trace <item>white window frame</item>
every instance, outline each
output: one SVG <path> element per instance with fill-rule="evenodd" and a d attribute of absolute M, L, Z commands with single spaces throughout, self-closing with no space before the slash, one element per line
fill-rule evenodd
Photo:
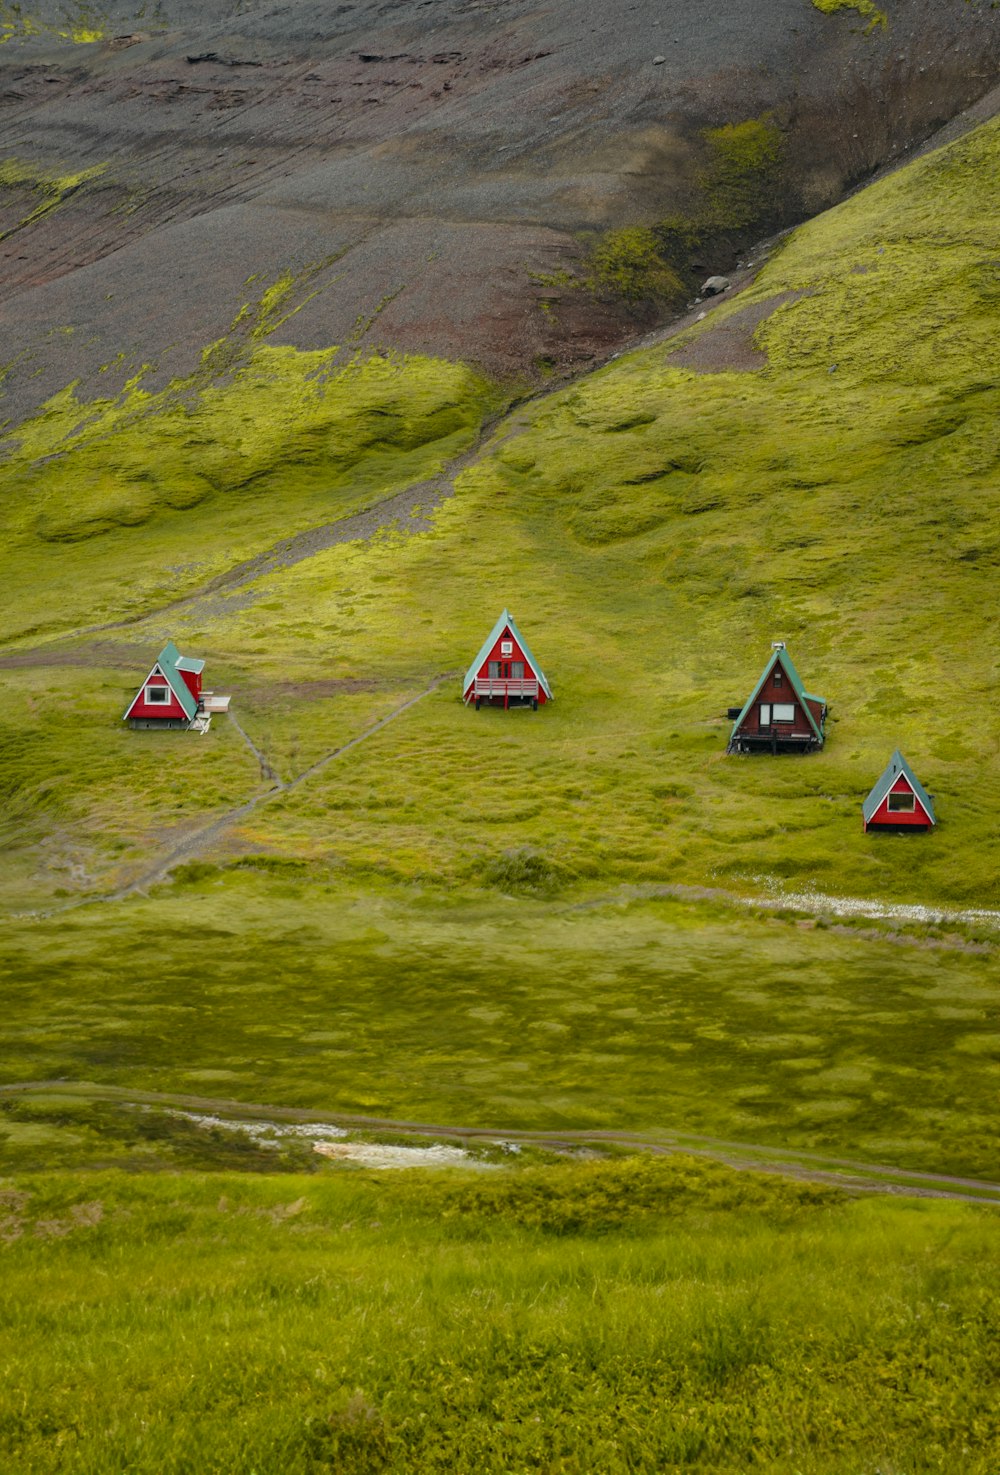
<path fill-rule="evenodd" d="M 761 703 L 759 710 L 759 724 L 762 728 L 771 726 L 771 704 L 767 703 Z"/>
<path fill-rule="evenodd" d="M 911 789 L 906 791 L 890 792 L 887 797 L 887 807 L 889 813 L 911 814 L 916 812 L 917 803 L 915 794 Z M 909 800 L 908 804 L 893 803 L 894 800 Z"/>
<path fill-rule="evenodd" d="M 172 690 L 167 682 L 161 680 L 154 683 L 148 683 L 145 688 L 144 697 L 147 705 L 158 706 L 169 706 L 173 695 Z M 154 698 L 151 694 L 153 690 L 163 693 L 163 696 Z"/>
<path fill-rule="evenodd" d="M 510 657 L 513 653 L 513 642 L 508 640 L 509 641 L 501 641 L 500 652 L 502 657 Z"/>
<path fill-rule="evenodd" d="M 772 704 L 772 723 L 794 723 L 795 719 L 795 704 L 781 703 Z"/>

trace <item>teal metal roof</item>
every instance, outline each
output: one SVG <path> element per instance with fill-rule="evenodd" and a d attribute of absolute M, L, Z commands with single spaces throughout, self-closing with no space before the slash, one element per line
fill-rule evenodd
<path fill-rule="evenodd" d="M 735 737 L 771 673 L 776 663 L 780 663 L 812 729 L 820 743 L 824 741 L 823 723 L 817 723 L 809 706 L 810 701 L 820 703 L 825 710 L 827 704 L 825 699 L 806 692 L 801 679 L 785 647 L 781 646 L 774 650 L 756 686 L 741 711 L 732 729 L 731 740 Z"/>
<path fill-rule="evenodd" d="M 187 717 L 192 720 L 197 712 L 197 703 L 180 673 L 182 668 L 180 664 L 184 660 L 173 641 L 168 641 L 159 654 L 157 662 Z"/>
<path fill-rule="evenodd" d="M 489 653 L 505 628 L 509 628 L 538 680 L 548 699 L 552 700 L 552 692 L 543 673 L 524 638 L 508 610 L 504 609 L 468 670 L 463 685 L 463 692 L 467 691 Z"/>
<path fill-rule="evenodd" d="M 175 662 L 176 669 L 179 671 L 185 671 L 195 674 L 199 674 L 203 671 L 206 660 L 181 656 Z"/>
<path fill-rule="evenodd" d="M 864 802 L 863 809 L 865 823 L 869 823 L 901 774 L 905 776 L 918 800 L 923 807 L 932 824 L 936 824 L 933 802 L 902 753 L 897 748 L 886 768 Z"/>

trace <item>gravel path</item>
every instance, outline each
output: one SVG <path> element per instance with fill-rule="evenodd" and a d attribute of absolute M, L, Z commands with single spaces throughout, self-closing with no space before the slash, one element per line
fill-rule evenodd
<path fill-rule="evenodd" d="M 974 926 L 1000 930 L 1000 909 L 932 907 L 922 904 L 895 903 L 874 898 L 837 897 L 818 892 L 773 892 L 747 895 L 720 888 L 672 883 L 624 887 L 616 893 L 574 904 L 568 911 L 591 910 L 660 898 L 713 902 L 739 908 L 778 913 L 793 912 L 814 918 L 838 918 L 846 921 L 869 920 L 908 926 Z M 915 937 L 897 933 L 863 932 L 853 925 L 830 929 L 853 937 L 875 939 L 930 949 L 991 953 L 996 949 L 990 943 L 971 941 L 963 937 Z"/>
<path fill-rule="evenodd" d="M 690 1155 L 721 1161 L 736 1169 L 767 1172 L 842 1188 L 849 1192 L 952 1200 L 1000 1206 L 1000 1182 L 924 1171 L 754 1143 L 731 1141 L 688 1132 L 653 1128 L 644 1133 L 613 1130 L 522 1131 L 491 1127 L 471 1127 L 322 1112 L 175 1093 L 162 1093 L 57 1079 L 0 1086 L 0 1098 L 48 1092 L 134 1104 L 212 1113 L 224 1124 L 238 1125 L 243 1120 L 326 1125 L 333 1139 L 352 1129 L 443 1139 L 465 1143 L 482 1142 L 529 1145 L 567 1151 L 614 1146 L 661 1155 Z"/>

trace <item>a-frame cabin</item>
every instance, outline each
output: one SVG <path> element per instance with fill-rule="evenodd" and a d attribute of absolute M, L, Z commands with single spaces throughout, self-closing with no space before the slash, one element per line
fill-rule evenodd
<path fill-rule="evenodd" d="M 826 700 L 807 693 L 783 642 L 775 642 L 772 647 L 772 655 L 750 697 L 736 715 L 727 750 L 730 754 L 756 751 L 785 752 L 806 752 L 821 749 L 825 742 Z"/>
<path fill-rule="evenodd" d="M 172 641 L 168 641 L 161 651 L 152 669 L 123 715 L 132 728 L 152 728 L 156 729 L 189 728 L 195 723 L 201 704 L 204 660 L 184 657 Z"/>
<path fill-rule="evenodd" d="M 932 796 L 927 793 L 902 753 L 897 748 L 886 768 L 864 802 L 863 813 L 865 831 L 877 830 L 894 831 L 928 831 L 937 824 Z"/>
<path fill-rule="evenodd" d="M 552 693 L 545 676 L 509 612 L 505 608 L 468 670 L 463 685 L 463 699 L 466 704 L 474 703 L 477 711 L 484 702 L 505 707 L 530 705 L 534 709 L 552 699 Z"/>

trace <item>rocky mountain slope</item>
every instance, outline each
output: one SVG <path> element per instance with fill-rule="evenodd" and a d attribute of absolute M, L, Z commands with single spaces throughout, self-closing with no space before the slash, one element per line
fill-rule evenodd
<path fill-rule="evenodd" d="M 0 170 L 0 319 L 5 347 L 4 418 L 15 422 L 77 378 L 85 395 L 121 386 L 142 364 L 155 366 L 154 386 L 187 372 L 263 286 L 290 273 L 300 288 L 294 314 L 272 328 L 273 341 L 310 349 L 340 345 L 391 348 L 471 361 L 492 376 L 536 377 L 555 368 L 583 366 L 674 311 L 708 270 L 729 267 L 753 237 L 820 209 L 995 84 L 1000 53 L 1000 14 L 970 0 L 836 0 L 641 0 L 612 7 L 594 0 L 366 0 L 351 4 L 163 1 L 156 3 L 0 5 L 0 99 L 4 128 Z"/>

